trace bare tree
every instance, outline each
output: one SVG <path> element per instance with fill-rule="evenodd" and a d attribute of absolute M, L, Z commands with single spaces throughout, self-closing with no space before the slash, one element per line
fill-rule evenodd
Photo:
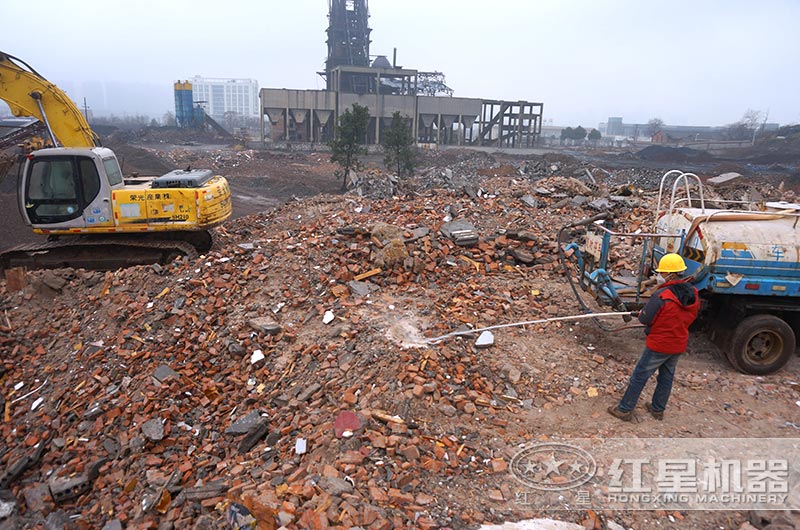
<path fill-rule="evenodd" d="M 753 130 L 759 127 L 762 115 L 761 111 L 754 110 L 749 108 L 744 114 L 740 121 L 746 125 L 748 129 Z"/>
<path fill-rule="evenodd" d="M 663 129 L 664 125 L 664 121 L 660 118 L 656 117 L 649 120 L 648 123 L 647 133 L 651 138 L 658 132 Z"/>
<path fill-rule="evenodd" d="M 756 132 L 760 125 L 760 121 L 762 116 L 762 112 L 748 108 L 740 120 L 726 127 L 725 136 L 731 140 L 741 140 L 754 139 Z"/>

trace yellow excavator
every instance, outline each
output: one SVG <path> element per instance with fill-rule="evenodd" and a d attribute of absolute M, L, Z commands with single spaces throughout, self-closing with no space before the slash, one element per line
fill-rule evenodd
<path fill-rule="evenodd" d="M 182 255 L 193 257 L 210 249 L 212 244 L 210 229 L 230 217 L 232 210 L 230 190 L 226 179 L 210 170 L 193 169 L 177 170 L 158 177 L 124 177 L 114 152 L 102 146 L 83 115 L 66 94 L 21 60 L 0 51 L 0 100 L 6 102 L 14 115 L 37 118 L 46 133 L 45 139 L 52 147 L 32 151 L 27 154 L 18 183 L 18 204 L 24 221 L 37 233 L 49 236 L 46 242 L 15 247 L 0 253 L 0 270 L 20 266 L 31 269 L 42 268 L 77 267 L 105 270 L 139 264 L 167 263 Z"/>

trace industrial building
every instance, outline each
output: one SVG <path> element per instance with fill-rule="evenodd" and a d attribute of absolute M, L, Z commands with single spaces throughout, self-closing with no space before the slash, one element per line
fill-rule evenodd
<path fill-rule="evenodd" d="M 356 103 L 369 108 L 370 124 L 366 141 L 370 144 L 379 144 L 383 130 L 391 125 L 392 114 L 398 111 L 409 119 L 418 143 L 488 146 L 518 148 L 535 147 L 541 134 L 543 103 L 535 102 L 453 97 L 453 90 L 446 85 L 444 74 L 437 71 L 426 72 L 397 66 L 395 53 L 391 62 L 386 55 L 370 56 L 370 37 L 368 0 L 329 0 L 329 26 L 327 30 L 328 53 L 324 71 L 319 73 L 326 80 L 326 90 L 316 90 L 264 88 L 260 90 L 262 141 L 266 141 L 267 119 L 269 123 L 270 140 L 274 142 L 326 142 L 332 138 L 337 117 Z"/>

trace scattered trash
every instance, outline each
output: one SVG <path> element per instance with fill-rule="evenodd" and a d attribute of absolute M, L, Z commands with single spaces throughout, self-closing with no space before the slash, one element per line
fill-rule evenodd
<path fill-rule="evenodd" d="M 254 350 L 252 354 L 251 353 L 250 364 L 254 364 L 266 358 L 265 357 L 265 356 L 261 350 L 257 349 L 258 350 Z"/>

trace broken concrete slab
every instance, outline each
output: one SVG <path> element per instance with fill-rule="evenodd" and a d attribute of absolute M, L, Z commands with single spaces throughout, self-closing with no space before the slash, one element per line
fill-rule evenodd
<path fill-rule="evenodd" d="M 369 282 L 352 280 L 347 283 L 347 285 L 350 291 L 353 296 L 361 298 L 365 298 L 371 293 L 380 289 L 380 287 L 371 282 Z"/>
<path fill-rule="evenodd" d="M 727 172 L 714 177 L 707 180 L 708 183 L 714 185 L 720 185 L 729 184 L 743 176 L 739 173 L 735 172 Z"/>
<path fill-rule="evenodd" d="M 244 416 L 241 416 L 236 420 L 225 430 L 225 434 L 232 434 L 237 435 L 242 434 L 246 434 L 251 431 L 251 429 L 262 421 L 262 416 L 260 412 L 255 409 Z"/>
<path fill-rule="evenodd" d="M 49 488 L 46 484 L 35 484 L 24 489 L 23 494 L 28 511 L 37 512 L 45 512 L 45 511 L 52 500 Z"/>
<path fill-rule="evenodd" d="M 336 477 L 329 477 L 325 476 L 319 479 L 319 487 L 328 494 L 338 497 L 346 493 L 352 493 L 354 489 L 352 483 L 346 480 Z"/>
<path fill-rule="evenodd" d="M 282 330 L 282 326 L 273 319 L 269 317 L 259 317 L 248 320 L 248 324 L 252 329 L 270 335 L 278 335 Z"/>
<path fill-rule="evenodd" d="M 511 249 L 510 253 L 514 258 L 517 261 L 524 264 L 529 265 L 533 264 L 535 262 L 535 258 L 533 254 L 527 250 L 519 247 L 514 247 L 516 248 Z"/>
<path fill-rule="evenodd" d="M 416 227 L 411 232 L 411 236 L 404 241 L 407 242 L 413 242 L 426 236 L 430 233 L 430 229 L 426 227 Z"/>
<path fill-rule="evenodd" d="M 538 202 L 536 198 L 529 194 L 526 194 L 520 198 L 521 201 L 527 205 L 533 208 L 537 208 L 538 206 Z"/>
<path fill-rule="evenodd" d="M 587 206 L 595 210 L 602 211 L 611 208 L 611 204 L 608 198 L 601 198 L 595 200 L 588 203 Z"/>
<path fill-rule="evenodd" d="M 154 418 L 142 424 L 141 429 L 144 437 L 152 441 L 161 441 L 164 437 L 164 424 L 161 418 Z"/>
<path fill-rule="evenodd" d="M 153 373 L 152 376 L 156 384 L 160 385 L 165 381 L 170 378 L 174 378 L 178 379 L 180 376 L 178 372 L 177 372 L 167 365 L 164 364 L 159 366 Z"/>
<path fill-rule="evenodd" d="M 455 242 L 458 246 L 470 246 L 475 244 L 478 242 L 479 236 L 473 224 L 465 220 L 457 220 L 445 223 L 440 227 L 440 231 L 444 236 L 449 238 Z"/>
<path fill-rule="evenodd" d="M 570 205 L 571 204 L 574 206 L 581 206 L 585 204 L 588 200 L 588 197 L 583 195 L 576 195 L 578 196 L 574 196 L 570 201 Z"/>

